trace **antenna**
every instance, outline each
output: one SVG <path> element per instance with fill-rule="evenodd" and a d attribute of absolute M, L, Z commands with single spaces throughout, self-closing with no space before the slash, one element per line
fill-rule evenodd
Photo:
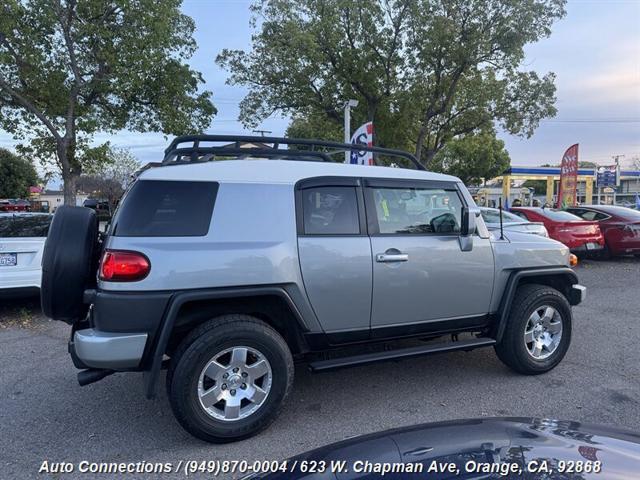
<path fill-rule="evenodd" d="M 504 241 L 503 226 L 503 212 L 502 197 L 499 197 L 499 207 L 500 227 L 500 239 Z"/>

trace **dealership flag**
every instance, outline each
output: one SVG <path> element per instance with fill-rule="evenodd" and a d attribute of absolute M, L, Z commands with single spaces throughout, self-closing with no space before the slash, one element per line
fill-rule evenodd
<path fill-rule="evenodd" d="M 367 122 L 359 127 L 352 136 L 350 143 L 360 145 L 373 146 L 373 122 Z M 350 164 L 373 165 L 373 152 L 352 150 L 350 156 Z"/>
<path fill-rule="evenodd" d="M 578 155 L 578 143 L 568 148 L 564 154 L 561 165 L 560 183 L 557 202 L 557 208 L 563 208 L 576 205 L 577 193 Z"/>

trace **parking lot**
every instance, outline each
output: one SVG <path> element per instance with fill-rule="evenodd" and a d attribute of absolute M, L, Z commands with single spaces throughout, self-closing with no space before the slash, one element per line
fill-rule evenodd
<path fill-rule="evenodd" d="M 622 258 L 609 261 L 585 261 L 576 269 L 582 283 L 588 287 L 588 300 L 574 309 L 573 343 L 564 361 L 553 372 L 531 378 L 515 374 L 498 361 L 491 348 L 367 366 L 312 376 L 302 365 L 297 368 L 293 393 L 278 420 L 266 431 L 253 438 L 229 445 L 212 445 L 196 440 L 181 429 L 171 413 L 163 388 L 158 398 L 149 402 L 143 397 L 141 374 L 117 374 L 82 389 L 76 382 L 76 372 L 65 349 L 70 327 L 63 323 L 46 321 L 40 314 L 37 300 L 1 301 L 0 312 L 0 473 L 1 478 L 36 477 L 42 461 L 118 461 L 177 462 L 181 460 L 240 459 L 279 459 L 348 437 L 395 427 L 448 419 L 493 416 L 538 416 L 617 425 L 640 430 L 640 259 Z"/>

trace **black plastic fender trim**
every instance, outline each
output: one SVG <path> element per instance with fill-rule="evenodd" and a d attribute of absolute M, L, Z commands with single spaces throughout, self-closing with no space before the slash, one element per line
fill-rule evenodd
<path fill-rule="evenodd" d="M 184 291 L 173 294 L 170 299 L 161 323 L 159 335 L 156 335 L 157 340 L 149 352 L 150 367 L 143 372 L 145 396 L 149 399 L 154 398 L 156 393 L 156 386 L 163 363 L 163 357 L 180 308 L 186 303 L 193 301 L 223 299 L 249 297 L 259 295 L 276 295 L 282 298 L 290 308 L 303 332 L 308 330 L 301 313 L 290 296 L 282 286 L 259 286 L 257 287 L 222 288 L 213 289 Z"/>
<path fill-rule="evenodd" d="M 541 276 L 567 276 L 571 278 L 571 285 L 578 284 L 578 278 L 575 272 L 570 267 L 554 267 L 552 268 L 538 268 L 532 269 L 514 270 L 511 274 L 507 282 L 505 293 L 502 298 L 498 314 L 498 323 L 495 337 L 497 342 L 500 342 L 503 336 L 511 306 L 518 284 L 522 278 Z"/>

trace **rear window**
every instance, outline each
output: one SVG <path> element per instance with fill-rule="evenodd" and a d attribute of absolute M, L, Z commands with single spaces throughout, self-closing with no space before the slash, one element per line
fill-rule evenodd
<path fill-rule="evenodd" d="M 137 181 L 123 199 L 113 224 L 112 235 L 125 237 L 180 236 L 203 236 L 208 233 L 218 187 L 216 182 L 168 181 Z"/>
<path fill-rule="evenodd" d="M 565 211 L 556 210 L 544 209 L 541 213 L 552 220 L 562 222 L 581 221 L 584 220 L 577 216 Z"/>
<path fill-rule="evenodd" d="M 47 236 L 52 217 L 51 215 L 2 215 L 0 218 L 0 238 L 40 237 L 45 237 Z"/>
<path fill-rule="evenodd" d="M 616 208 L 611 208 L 603 211 L 613 214 L 617 215 L 629 221 L 636 222 L 640 221 L 640 211 L 629 208 L 623 207 L 614 207 Z"/>

